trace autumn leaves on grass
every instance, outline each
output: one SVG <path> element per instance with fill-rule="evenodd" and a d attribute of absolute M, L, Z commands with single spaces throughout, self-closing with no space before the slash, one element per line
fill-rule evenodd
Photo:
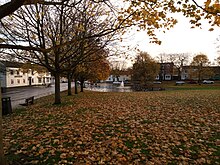
<path fill-rule="evenodd" d="M 7 157 L 11 163 L 18 162 L 22 164 L 26 163 L 37 164 L 124 164 L 177 164 L 181 163 L 190 164 L 218 164 L 220 148 L 219 141 L 219 120 L 220 116 L 219 111 L 219 90 L 213 90 L 211 91 L 184 91 L 123 93 L 99 93 L 87 92 L 77 97 L 66 97 L 64 101 L 69 103 L 62 106 L 49 106 L 45 107 L 40 100 L 26 111 L 4 118 L 4 147 Z"/>

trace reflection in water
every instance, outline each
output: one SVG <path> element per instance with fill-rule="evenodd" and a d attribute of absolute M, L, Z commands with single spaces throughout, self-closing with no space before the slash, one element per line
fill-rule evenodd
<path fill-rule="evenodd" d="M 97 86 L 93 85 L 88 85 L 86 88 L 86 90 L 96 91 L 103 92 L 130 92 L 134 91 L 130 88 L 132 87 L 126 86 L 118 86 L 106 83 L 103 83 L 99 84 Z"/>

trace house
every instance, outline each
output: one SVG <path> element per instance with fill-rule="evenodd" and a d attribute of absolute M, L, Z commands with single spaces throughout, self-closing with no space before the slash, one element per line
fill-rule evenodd
<path fill-rule="evenodd" d="M 194 66 L 182 66 L 181 69 L 176 68 L 173 62 L 170 63 L 161 63 L 160 66 L 160 73 L 157 75 L 156 80 L 168 80 L 166 81 L 173 80 L 179 80 L 179 76 L 181 79 L 182 80 L 198 80 L 198 68 Z M 201 78 L 203 79 L 207 79 L 220 80 L 220 66 L 206 66 L 208 67 L 204 67 L 205 72 L 203 71 Z M 179 74 L 178 72 L 180 72 L 180 76 Z"/>
<path fill-rule="evenodd" d="M 210 67 L 205 67 L 203 68 L 207 70 L 204 72 L 203 70 L 201 77 L 203 79 L 207 79 L 220 80 L 220 66 L 208 66 Z M 198 80 L 198 71 L 197 67 L 191 66 L 183 66 L 182 72 L 181 75 L 181 79 L 184 80 Z"/>
<path fill-rule="evenodd" d="M 130 81 L 131 81 L 131 75 L 129 70 L 127 71 L 119 71 L 117 75 L 115 74 L 111 74 L 108 78 L 108 79 L 104 81 L 106 82 L 112 82 L 110 83 L 115 82 L 120 82 L 125 81 L 123 82 Z"/>
<path fill-rule="evenodd" d="M 160 69 L 159 73 L 156 77 L 156 80 L 166 80 L 168 81 L 173 79 L 174 67 L 174 63 L 170 62 L 166 62 L 168 63 L 160 63 Z"/>
<path fill-rule="evenodd" d="M 2 91 L 3 93 L 4 91 L 4 90 L 6 86 L 6 69 L 5 65 L 1 62 L 0 63 L 0 83 Z"/>
<path fill-rule="evenodd" d="M 1 61 L 0 66 L 2 66 L 3 69 L 1 69 L 1 77 L 0 75 L 2 86 L 3 88 L 7 88 L 25 86 L 46 85 L 51 83 L 51 76 L 50 72 L 44 71 L 42 71 L 40 72 L 33 69 L 23 69 L 22 67 L 23 63 L 5 61 Z"/>

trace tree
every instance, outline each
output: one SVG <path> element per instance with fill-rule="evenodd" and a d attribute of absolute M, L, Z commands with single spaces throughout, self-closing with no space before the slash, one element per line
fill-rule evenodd
<path fill-rule="evenodd" d="M 183 66 L 188 62 L 189 56 L 187 53 L 178 53 L 180 54 L 174 53 L 176 54 L 168 54 L 168 58 L 170 62 L 174 63 L 175 67 L 177 70 L 178 75 L 177 78 L 179 80 L 181 80 L 182 70 L 183 70 Z"/>
<path fill-rule="evenodd" d="M 215 42 L 218 55 L 218 57 L 214 60 L 218 63 L 216 64 L 220 66 L 220 35 L 216 38 L 216 42 Z"/>
<path fill-rule="evenodd" d="M 123 61 L 119 59 L 115 60 L 117 59 L 113 60 L 111 60 L 111 74 L 113 77 L 113 81 L 119 81 L 119 78 L 122 72 L 124 72 L 126 69 L 126 61 Z"/>
<path fill-rule="evenodd" d="M 145 52 L 141 52 L 136 58 L 136 62 L 133 64 L 133 68 L 132 81 L 140 83 L 142 85 L 143 85 L 148 81 L 153 81 L 156 77 L 156 76 L 159 72 L 159 65 L 151 58 L 149 54 Z"/>
<path fill-rule="evenodd" d="M 100 71 L 100 72 L 104 71 L 103 73 L 104 73 L 108 70 L 109 66 L 106 60 L 107 56 L 108 58 L 108 52 L 103 48 L 105 47 L 100 47 L 97 45 L 90 45 L 90 47 L 85 47 L 83 46 L 80 52 L 81 56 L 81 57 L 85 57 L 77 64 L 75 68 L 70 69 L 67 73 L 68 81 L 68 95 L 72 95 L 70 81 L 73 77 L 75 81 L 75 94 L 77 94 L 77 83 L 76 85 L 77 80 L 81 81 L 81 85 L 83 84 L 85 80 L 96 81 L 90 77 L 102 79 L 103 78 L 97 75 L 93 75 L 98 73 L 100 68 L 102 68 L 102 71 Z M 81 91 L 83 91 L 82 85 L 81 87 Z M 101 64 L 103 64 L 103 66 L 98 66 Z M 97 69 L 97 73 L 95 71 L 94 69 Z M 93 73 L 93 74 L 90 73 L 94 72 Z"/>
<path fill-rule="evenodd" d="M 36 0 L 12 0 L 0 6 L 0 19 L 1 19 L 11 14 L 20 8 L 21 6 L 26 5 L 38 4 L 49 5 L 62 5 L 64 1 L 68 1 L 69 0 L 55 1 L 57 2 L 52 1 Z"/>
<path fill-rule="evenodd" d="M 85 3 L 85 1 L 69 1 L 65 0 L 59 1 L 51 1 L 50 5 L 46 5 L 48 1 L 38 0 L 12 0 L 9 2 L 0 6 L 1 30 L 0 28 L 1 40 L 0 48 L 13 49 L 13 53 L 16 50 L 26 50 L 25 54 L 20 55 L 20 57 L 46 67 L 52 74 L 54 73 L 56 81 L 55 88 L 55 103 L 60 103 L 59 82 L 59 75 L 67 69 L 64 66 L 68 60 L 72 58 L 72 54 L 70 55 L 68 49 L 65 45 L 72 45 L 77 52 L 78 42 L 83 40 L 72 35 L 72 30 L 75 29 L 82 30 L 80 24 L 69 18 L 77 18 L 78 15 L 72 12 L 80 9 L 75 5 Z M 112 24 L 104 28 L 100 22 L 108 15 L 109 11 L 116 11 L 114 7 L 107 11 L 105 15 L 99 16 L 97 29 L 94 29 L 95 33 L 89 36 L 85 36 L 85 38 L 94 38 L 116 32 L 118 30 L 122 27 L 129 27 L 133 25 L 137 25 L 142 29 L 146 29 L 148 34 L 151 38 L 152 42 L 156 43 L 160 43 L 154 32 L 155 29 L 163 28 L 168 30 L 174 26 L 177 22 L 174 18 L 167 16 L 171 13 L 181 12 L 187 17 L 191 18 L 190 22 L 195 26 L 200 26 L 202 18 L 209 19 L 211 25 L 215 25 L 219 26 L 220 22 L 219 11 L 219 7 L 218 3 L 211 4 L 210 0 L 205 1 L 205 5 L 203 6 L 199 5 L 196 1 L 192 1 L 185 0 L 184 2 L 177 0 L 170 1 L 166 0 L 159 1 L 153 0 L 142 1 L 138 0 L 126 0 L 126 7 L 122 8 L 119 14 L 111 13 L 110 17 L 117 15 L 118 19 L 108 19 L 108 22 Z M 108 0 L 102 1 L 94 1 L 95 5 L 105 5 L 105 10 L 109 5 Z M 14 16 L 6 17 L 7 20 L 3 20 L 2 18 L 17 10 Z M 1 38 L 3 34 L 6 38 Z M 91 3 L 92 1 L 87 1 L 87 3 Z M 92 9 L 95 6 L 91 5 Z M 32 4 L 26 6 L 25 4 Z M 25 10 L 20 10 L 22 8 Z M 22 52 L 19 51 L 18 54 Z"/>
<path fill-rule="evenodd" d="M 10 20 L 4 18 L 1 22 L 2 27 L 0 31 L 3 37 L 4 45 L 8 48 L 12 48 L 11 52 L 16 53 L 17 58 L 37 64 L 47 68 L 55 77 L 55 104 L 59 104 L 61 102 L 60 93 L 60 74 L 71 71 L 81 62 L 96 51 L 91 45 L 97 45 L 96 47 L 102 48 L 107 45 L 116 32 L 116 30 L 121 28 L 117 21 L 117 17 L 113 17 L 105 13 L 109 12 L 106 7 L 98 3 L 93 4 L 92 2 L 84 0 L 76 4 L 79 1 L 68 2 L 63 2 L 63 5 L 53 6 L 35 5 L 25 6 L 16 11 Z M 22 52 L 16 49 L 27 50 Z"/>
<path fill-rule="evenodd" d="M 198 83 L 201 83 L 202 79 L 206 76 L 211 76 L 212 74 L 212 72 L 208 66 L 210 65 L 210 62 L 207 56 L 208 55 L 201 54 L 199 54 L 194 57 L 192 62 L 191 65 L 194 70 L 194 74 L 195 72 L 197 79 L 198 77 Z"/>
<path fill-rule="evenodd" d="M 220 65 L 220 54 L 216 59 L 217 64 Z"/>
<path fill-rule="evenodd" d="M 77 80 L 81 81 L 80 82 L 81 90 L 82 93 L 83 91 L 83 86 L 85 81 L 87 80 L 91 82 L 95 82 L 101 80 L 106 80 L 110 73 L 110 68 L 109 63 L 105 58 L 101 59 L 85 63 L 82 64 L 78 66 L 77 73 Z"/>
<path fill-rule="evenodd" d="M 132 14 L 124 23 L 130 24 L 134 24 L 138 25 L 142 29 L 147 30 L 147 34 L 151 37 L 151 42 L 160 44 L 161 42 L 157 37 L 155 33 L 155 29 L 161 29 L 168 30 L 174 26 L 177 22 L 177 19 L 174 19 L 175 15 L 169 13 L 182 13 L 186 17 L 188 17 L 191 24 L 192 24 L 192 28 L 199 27 L 202 25 L 202 20 L 207 19 L 211 26 L 220 25 L 220 6 L 217 0 L 215 3 L 211 3 L 211 0 L 207 0 L 202 2 L 193 0 L 194 1 L 184 0 L 186 1 L 172 0 L 173 1 L 167 0 L 163 0 L 159 1 L 155 0 L 149 0 L 145 1 L 137 0 L 125 0 L 127 4 L 126 5 L 121 12 L 119 19 L 127 15 Z M 210 27 L 210 31 L 214 30 L 214 28 Z"/>
<path fill-rule="evenodd" d="M 24 62 L 21 66 L 21 70 L 22 68 L 23 72 L 27 73 L 29 70 L 30 69 L 38 72 L 39 73 L 43 73 L 47 71 L 47 69 L 46 68 L 39 65 L 34 64 L 29 62 L 25 63 Z"/>

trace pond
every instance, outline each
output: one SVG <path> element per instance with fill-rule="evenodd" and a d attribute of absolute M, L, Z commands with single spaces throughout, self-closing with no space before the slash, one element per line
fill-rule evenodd
<path fill-rule="evenodd" d="M 110 83 L 100 83 L 96 85 L 86 85 L 86 88 L 84 89 L 93 91 L 106 92 L 133 92 L 133 91 L 130 86 L 121 86 L 121 84 L 114 85 Z"/>

